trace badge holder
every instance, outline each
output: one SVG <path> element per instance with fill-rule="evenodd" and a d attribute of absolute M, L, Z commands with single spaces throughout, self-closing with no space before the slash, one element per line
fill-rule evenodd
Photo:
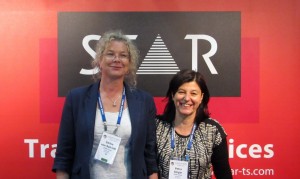
<path fill-rule="evenodd" d="M 169 179 L 187 179 L 188 177 L 188 161 L 176 160 L 172 160 L 174 159 L 170 160 L 169 173 Z"/>
<path fill-rule="evenodd" d="M 96 159 L 103 162 L 108 164 L 112 164 L 116 156 L 121 140 L 121 138 L 112 134 L 106 133 L 108 132 L 103 132 L 98 148 L 95 155 L 95 159 Z"/>

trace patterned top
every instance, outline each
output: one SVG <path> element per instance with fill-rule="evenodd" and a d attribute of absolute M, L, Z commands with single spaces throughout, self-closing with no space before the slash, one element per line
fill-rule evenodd
<path fill-rule="evenodd" d="M 175 132 L 175 148 L 173 152 L 171 146 L 171 133 L 172 129 L 170 123 L 157 118 L 156 121 L 157 130 L 156 134 L 157 138 L 157 146 L 158 154 L 159 172 L 160 178 L 164 179 L 168 179 L 169 171 L 169 165 L 170 159 L 172 154 L 177 157 L 182 157 L 188 154 L 190 158 L 188 168 L 189 166 L 188 177 L 194 179 L 210 179 L 212 172 L 212 164 L 214 167 L 214 172 L 218 174 L 220 178 L 232 178 L 230 168 L 228 161 L 228 154 L 226 138 L 226 134 L 224 130 L 220 124 L 215 120 L 209 118 L 200 123 L 199 127 L 197 127 L 195 131 L 191 150 L 189 151 L 186 150 L 186 146 L 189 140 L 189 136 L 183 136 Z M 218 169 L 227 170 L 225 171 L 215 171 Z M 222 150 L 216 149 L 221 147 Z M 218 165 L 224 165 L 219 167 Z M 216 153 L 220 152 L 221 154 Z"/>

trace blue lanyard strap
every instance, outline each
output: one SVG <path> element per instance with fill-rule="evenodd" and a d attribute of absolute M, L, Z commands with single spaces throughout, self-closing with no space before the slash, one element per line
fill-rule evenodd
<path fill-rule="evenodd" d="M 120 125 L 121 121 L 121 119 L 124 107 L 125 99 L 126 95 L 125 94 L 125 86 L 123 89 L 121 103 L 119 110 L 119 112 L 117 120 L 117 125 L 116 123 L 117 128 L 114 133 L 116 133 L 117 130 Z M 103 105 L 101 98 L 101 96 L 99 92 L 98 93 L 98 103 L 100 110 L 100 114 L 101 112 L 102 119 L 104 126 L 104 130 L 107 131 L 107 127 L 106 118 Z"/>
<path fill-rule="evenodd" d="M 189 150 L 191 149 L 193 140 L 194 133 L 196 128 L 196 124 L 194 124 L 189 138 L 186 149 Z M 172 127 L 171 142 L 171 147 L 173 151 L 175 148 L 175 131 L 174 127 Z M 187 160 L 189 156 L 187 154 L 186 158 Z"/>

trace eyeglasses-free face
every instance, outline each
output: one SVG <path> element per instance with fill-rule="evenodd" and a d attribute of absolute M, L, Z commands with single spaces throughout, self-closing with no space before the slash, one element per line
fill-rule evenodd
<path fill-rule="evenodd" d="M 203 98 L 203 94 L 200 88 L 196 82 L 194 81 L 190 81 L 192 82 L 187 82 L 181 85 L 178 89 L 176 93 L 174 94 L 173 99 L 176 110 L 176 115 L 179 116 L 185 117 L 190 116 L 194 118 L 196 114 L 196 112 L 201 103 Z"/>

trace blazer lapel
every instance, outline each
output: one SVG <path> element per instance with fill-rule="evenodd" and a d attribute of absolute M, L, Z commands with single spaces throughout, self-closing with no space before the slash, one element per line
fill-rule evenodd
<path fill-rule="evenodd" d="M 88 137 L 90 146 L 94 145 L 93 144 L 94 136 L 95 118 L 96 114 L 97 98 L 97 95 L 99 87 L 99 82 L 95 83 L 94 83 L 90 88 L 85 99 L 84 100 L 84 110 L 85 112 L 87 125 L 89 133 Z"/>
<path fill-rule="evenodd" d="M 139 127 L 139 124 L 140 112 L 142 108 L 142 106 L 141 102 L 139 98 L 134 91 L 136 90 L 134 89 L 130 89 L 130 87 L 129 86 L 125 84 L 126 96 L 128 107 L 131 122 L 132 130 L 131 139 L 130 137 L 131 142 L 133 142 L 135 137 L 136 137 L 138 132 L 137 131 Z"/>

